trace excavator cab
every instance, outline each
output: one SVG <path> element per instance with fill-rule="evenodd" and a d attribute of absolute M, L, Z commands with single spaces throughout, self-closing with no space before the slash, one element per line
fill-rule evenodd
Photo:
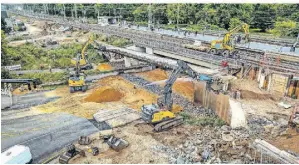
<path fill-rule="evenodd" d="M 80 54 L 77 55 L 76 63 L 75 72 L 70 73 L 69 79 L 68 82 L 70 88 L 70 92 L 72 93 L 76 91 L 81 91 L 85 92 L 87 90 L 87 86 L 85 82 L 86 75 L 85 74 L 81 72 L 81 69 L 79 64 L 80 58 Z"/>

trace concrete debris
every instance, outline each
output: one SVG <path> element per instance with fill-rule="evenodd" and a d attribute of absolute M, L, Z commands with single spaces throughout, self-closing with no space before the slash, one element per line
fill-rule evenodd
<path fill-rule="evenodd" d="M 281 102 L 277 104 L 279 105 L 279 106 L 284 108 L 287 109 L 291 108 L 293 106 L 284 102 Z"/>
<path fill-rule="evenodd" d="M 258 151 L 263 153 L 270 157 L 272 159 L 279 161 L 279 163 L 288 164 L 297 164 L 299 163 L 299 159 L 292 155 L 286 152 L 287 151 L 280 150 L 274 146 L 269 143 L 265 141 L 260 139 L 256 139 L 253 143 L 253 147 Z"/>
<path fill-rule="evenodd" d="M 164 146 L 166 145 L 158 146 L 154 146 L 153 149 L 164 153 L 169 156 L 169 163 L 179 163 L 183 164 L 188 163 L 207 163 L 205 164 L 214 163 L 228 163 L 233 161 L 245 163 L 252 163 L 253 161 L 249 151 L 249 134 L 248 130 L 244 129 L 233 130 L 228 126 L 223 127 L 221 128 L 206 127 L 200 130 L 194 132 L 190 132 L 189 131 L 190 135 L 183 144 L 176 146 Z M 225 136 L 222 135 L 229 135 L 227 139 L 221 139 Z M 223 132 L 224 129 L 227 132 Z"/>

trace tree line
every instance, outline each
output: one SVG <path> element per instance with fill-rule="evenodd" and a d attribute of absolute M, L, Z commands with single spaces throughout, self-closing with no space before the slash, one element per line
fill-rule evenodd
<path fill-rule="evenodd" d="M 184 24 L 189 25 L 201 25 L 202 29 L 210 29 L 214 26 L 228 30 L 233 26 L 241 22 L 244 22 L 250 25 L 250 28 L 260 32 L 269 32 L 278 36 L 289 36 L 296 37 L 299 31 L 299 4 L 214 4 L 209 4 L 24 4 L 23 7 L 28 10 L 32 10 L 36 12 L 43 12 L 49 14 L 76 18 L 81 17 L 92 18 L 96 18 L 99 16 L 116 16 L 128 21 L 133 21 L 137 23 L 143 22 L 146 24 L 149 19 L 155 24 L 165 25 L 166 24 L 180 25 Z"/>

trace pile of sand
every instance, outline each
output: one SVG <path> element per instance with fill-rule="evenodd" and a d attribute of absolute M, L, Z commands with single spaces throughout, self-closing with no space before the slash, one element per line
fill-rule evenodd
<path fill-rule="evenodd" d="M 102 63 L 97 66 L 97 70 L 102 71 L 109 71 L 113 69 L 112 66 L 106 63 Z"/>
<path fill-rule="evenodd" d="M 241 94 L 241 98 L 244 99 L 256 99 L 261 100 L 270 99 L 271 97 L 271 95 L 270 94 L 266 94 L 256 93 L 251 91 L 245 90 L 240 90 Z"/>
<path fill-rule="evenodd" d="M 193 82 L 189 81 L 185 81 L 178 79 L 177 79 L 172 87 L 173 91 L 181 95 L 186 98 L 190 101 L 193 102 L 194 100 L 194 89 Z M 155 69 L 155 70 L 144 72 L 136 74 L 136 75 L 141 77 L 148 81 L 154 82 L 158 81 L 161 81 L 162 82 L 157 82 L 157 84 L 159 84 L 162 88 L 165 84 L 165 83 L 168 78 L 168 76 L 167 72 L 161 69 Z M 162 81 L 160 80 L 164 80 L 166 81 Z"/>
<path fill-rule="evenodd" d="M 145 72 L 139 73 L 137 75 L 142 77 L 149 81 L 156 81 L 169 79 L 168 78 L 167 72 L 161 69 L 156 69 L 154 70 L 149 71 Z"/>
<path fill-rule="evenodd" d="M 91 94 L 84 99 L 84 101 L 89 102 L 94 102 L 98 103 L 107 102 L 112 102 L 121 100 L 124 95 L 122 93 L 115 89 L 107 86 L 103 86 L 105 87 L 101 87 L 92 92 Z"/>
<path fill-rule="evenodd" d="M 133 84 L 119 76 L 110 76 L 112 77 L 107 77 L 99 80 L 98 84 L 100 84 L 102 86 L 108 86 L 117 90 L 124 94 L 124 96 L 121 101 L 125 104 L 134 109 L 140 111 L 142 105 L 156 103 L 157 101 L 158 96 L 155 94 L 147 91 L 147 90 L 140 88 L 137 87 Z"/>

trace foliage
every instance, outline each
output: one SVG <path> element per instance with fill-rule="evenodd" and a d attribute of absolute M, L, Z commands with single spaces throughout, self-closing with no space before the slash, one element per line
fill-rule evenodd
<path fill-rule="evenodd" d="M 120 47 L 125 47 L 127 45 L 131 44 L 132 42 L 127 39 L 113 36 L 109 37 L 107 37 L 107 36 L 103 34 L 100 34 L 97 36 L 99 40 L 115 46 Z"/>
<path fill-rule="evenodd" d="M 48 72 L 49 73 L 45 72 L 42 72 L 44 73 L 30 73 L 21 75 L 11 74 L 12 79 L 13 78 L 20 79 L 26 78 L 31 79 L 39 79 L 43 82 L 42 83 L 50 82 L 61 81 L 66 81 L 68 78 L 68 73 L 66 72 L 56 72 L 52 73 Z"/>
<path fill-rule="evenodd" d="M 4 79 L 11 79 L 11 76 L 8 70 L 3 68 L 1 70 L 1 78 Z"/>
<path fill-rule="evenodd" d="M 230 21 L 229 25 L 229 29 L 227 30 L 232 30 L 234 28 L 238 26 L 242 23 L 238 18 L 231 18 Z"/>
<path fill-rule="evenodd" d="M 186 123 L 191 125 L 206 126 L 208 125 L 213 126 L 221 126 L 227 124 L 224 121 L 217 117 L 195 117 L 187 113 L 183 112 L 180 113 L 180 114 L 183 118 L 185 122 Z"/>
<path fill-rule="evenodd" d="M 274 27 L 270 32 L 277 36 L 289 36 L 296 28 L 296 22 L 289 20 L 287 21 L 277 21 L 274 26 Z"/>
<path fill-rule="evenodd" d="M 254 18 L 253 23 L 252 23 L 255 28 L 260 28 L 262 32 L 265 32 L 267 28 L 268 29 L 273 28 L 277 14 L 276 16 L 276 9 L 270 4 L 257 4 L 256 9 L 255 7 Z"/>
<path fill-rule="evenodd" d="M 22 36 L 17 36 L 13 37 L 9 40 L 12 41 L 17 41 L 26 39 Z"/>

